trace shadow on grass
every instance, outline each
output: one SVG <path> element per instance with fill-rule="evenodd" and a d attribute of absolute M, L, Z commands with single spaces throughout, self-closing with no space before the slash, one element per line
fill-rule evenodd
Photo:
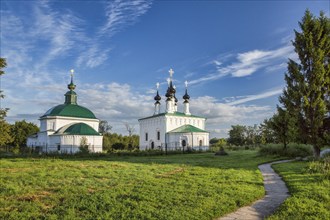
<path fill-rule="evenodd" d="M 229 151 L 229 156 L 215 156 L 214 153 L 194 153 L 180 154 L 141 156 L 131 156 L 129 155 L 121 156 L 109 154 L 100 154 L 78 155 L 34 155 L 18 156 L 2 157 L 10 160 L 21 159 L 29 159 L 33 160 L 46 159 L 56 159 L 66 161 L 98 161 L 121 162 L 133 163 L 150 164 L 176 164 L 180 165 L 204 167 L 213 168 L 234 169 L 257 170 L 257 166 L 263 163 L 270 162 L 282 159 L 284 158 L 273 156 L 260 156 L 257 151 L 253 150 L 241 150 L 239 151 Z"/>

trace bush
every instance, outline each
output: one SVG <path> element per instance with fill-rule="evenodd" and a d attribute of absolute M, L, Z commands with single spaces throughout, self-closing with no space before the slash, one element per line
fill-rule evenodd
<path fill-rule="evenodd" d="M 296 157 L 303 157 L 312 156 L 313 154 L 312 146 L 308 145 L 291 143 L 292 144 L 288 144 L 286 149 L 284 149 L 282 144 L 269 144 L 265 145 L 260 148 L 259 153 L 262 155 L 270 155 L 285 156 L 293 158 Z"/>
<path fill-rule="evenodd" d="M 228 154 L 229 153 L 225 152 L 224 148 L 222 146 L 219 151 L 214 154 L 217 156 L 227 156 Z"/>
<path fill-rule="evenodd" d="M 309 165 L 306 170 L 307 173 L 321 173 L 325 179 L 329 179 L 330 181 L 330 156 L 328 156 L 326 157 L 321 159 L 317 161 L 313 161 L 309 163 Z"/>

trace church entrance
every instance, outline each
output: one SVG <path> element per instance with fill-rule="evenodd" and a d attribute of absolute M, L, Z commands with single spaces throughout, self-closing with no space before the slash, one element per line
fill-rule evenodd
<path fill-rule="evenodd" d="M 151 149 L 154 149 L 154 142 L 151 142 Z"/>
<path fill-rule="evenodd" d="M 185 147 L 186 145 L 186 140 L 182 140 L 182 144 L 181 142 L 182 147 Z"/>

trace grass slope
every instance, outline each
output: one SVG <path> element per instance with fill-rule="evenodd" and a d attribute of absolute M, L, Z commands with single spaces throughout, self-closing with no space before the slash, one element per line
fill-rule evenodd
<path fill-rule="evenodd" d="M 212 154 L 192 154 L 148 157 L 121 157 L 91 158 L 67 158 L 63 159 L 55 158 L 29 158 L 1 159 L 0 164 L 1 181 L 0 186 L 0 219 L 212 219 L 235 210 L 239 207 L 249 204 L 264 196 L 262 177 L 256 165 L 274 159 L 270 157 L 258 157 L 255 151 L 232 152 L 226 157 L 216 157 Z"/>
<path fill-rule="evenodd" d="M 307 172 L 313 162 L 293 162 L 291 163 L 286 163 L 274 165 L 274 170 L 282 176 L 288 187 L 291 195 L 280 207 L 276 213 L 268 218 L 273 220 L 278 219 L 280 220 L 285 219 L 330 219 L 330 187 L 329 170 L 327 170 L 327 174 L 320 172 L 320 168 L 318 172 Z"/>

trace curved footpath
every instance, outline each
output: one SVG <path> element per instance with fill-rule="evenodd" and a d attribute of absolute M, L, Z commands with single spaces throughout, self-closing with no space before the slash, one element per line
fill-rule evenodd
<path fill-rule="evenodd" d="M 258 166 L 263 176 L 264 182 L 264 187 L 266 192 L 266 196 L 262 199 L 256 201 L 250 206 L 246 206 L 239 209 L 235 212 L 229 214 L 218 219 L 222 220 L 232 220 L 237 219 L 252 220 L 263 219 L 273 213 L 288 196 L 289 198 L 289 192 L 284 182 L 281 178 L 271 167 L 272 164 L 282 163 L 294 161 L 295 160 L 281 160 L 283 161 L 278 161 L 270 163 L 263 164 Z"/>

